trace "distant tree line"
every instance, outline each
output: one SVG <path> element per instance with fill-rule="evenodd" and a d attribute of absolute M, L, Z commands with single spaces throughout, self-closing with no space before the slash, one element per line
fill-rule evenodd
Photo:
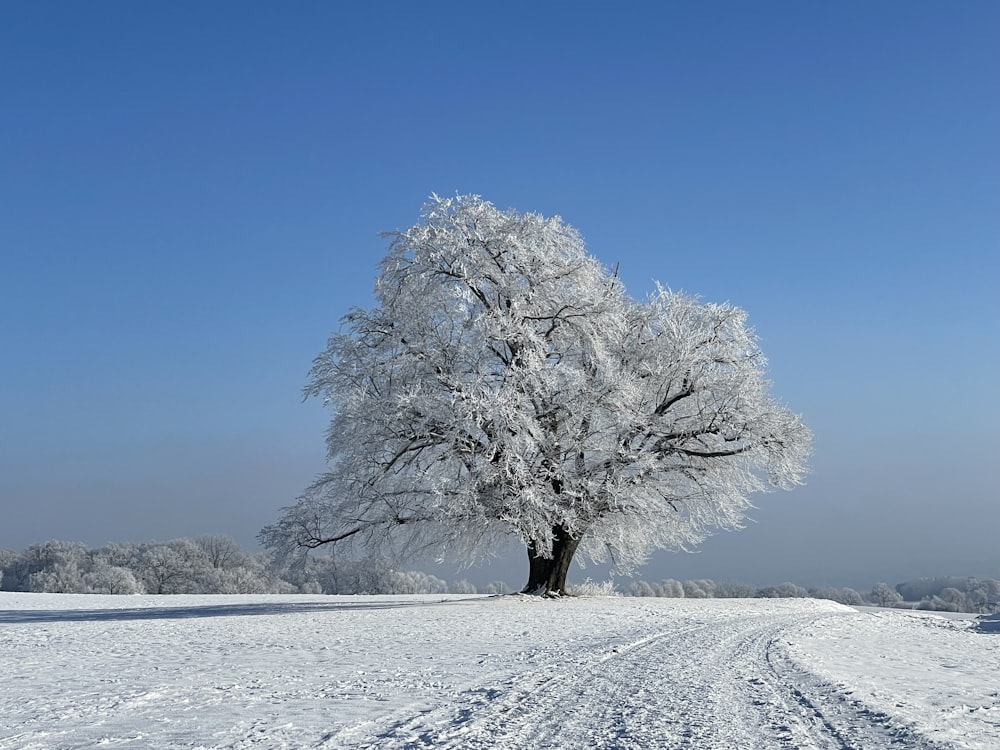
<path fill-rule="evenodd" d="M 424 572 L 399 570 L 387 559 L 375 556 L 358 559 L 342 559 L 332 555 L 306 556 L 282 567 L 266 554 L 249 554 L 227 536 L 218 535 L 151 543 L 117 543 L 90 550 L 84 544 L 56 541 L 36 544 L 20 552 L 0 549 L 0 590 L 57 593 L 112 594 L 502 594 L 512 592 L 505 582 L 497 581 L 480 588 L 465 580 L 450 582 Z M 879 582 L 865 595 L 851 588 L 826 587 L 808 588 L 788 582 L 773 586 L 759 587 L 737 582 L 716 582 L 708 579 L 686 580 L 665 579 L 658 582 L 632 581 L 619 593 L 634 597 L 707 598 L 820 598 L 848 605 L 869 605 L 941 611 L 982 613 L 1000 610 L 1000 579 L 937 577 L 912 580 L 893 586 Z M 611 582 L 595 584 L 590 581 L 569 589 L 578 594 L 617 594 Z"/>
<path fill-rule="evenodd" d="M 848 587 L 829 587 L 807 588 L 788 582 L 775 586 L 757 587 L 748 584 L 728 582 L 720 583 L 705 579 L 680 581 L 666 578 L 658 583 L 632 581 L 623 592 L 625 596 L 650 597 L 721 598 L 809 598 L 826 599 L 852 606 L 867 605 L 936 611 L 986 613 L 1000 610 L 1000 580 L 952 577 L 935 577 L 912 580 L 892 587 L 885 583 L 876 583 L 866 595 Z"/>
<path fill-rule="evenodd" d="M 97 594 L 277 594 L 300 593 L 354 594 L 477 593 L 507 593 L 511 590 L 502 582 L 490 584 L 480 591 L 468 581 L 458 581 L 450 585 L 438 577 L 417 571 L 400 571 L 383 558 L 371 557 L 359 560 L 339 560 L 331 556 L 308 557 L 291 566 L 276 566 L 268 556 L 249 554 L 230 538 L 223 536 L 206 536 L 194 540 L 186 538 L 154 543 L 116 543 L 92 550 L 79 543 L 53 541 L 34 545 L 20 552 L 0 549 L 0 590 L 31 592 Z"/>
<path fill-rule="evenodd" d="M 905 602 L 914 602 L 917 609 L 957 612 L 987 613 L 1000 611 L 1000 580 L 969 577 L 935 577 L 917 579 L 896 585 L 896 591 Z"/>
<path fill-rule="evenodd" d="M 624 596 L 643 597 L 711 598 L 813 598 L 826 599 L 849 605 L 862 605 L 868 602 L 858 591 L 851 588 L 821 587 L 808 589 L 802 586 L 788 582 L 772 586 L 758 587 L 748 584 L 736 582 L 717 583 L 708 579 L 686 580 L 665 579 L 655 584 L 644 581 L 635 581 L 629 584 L 624 592 Z"/>

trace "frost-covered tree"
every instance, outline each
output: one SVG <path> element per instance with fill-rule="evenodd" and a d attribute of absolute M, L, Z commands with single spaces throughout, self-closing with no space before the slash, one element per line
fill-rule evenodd
<path fill-rule="evenodd" d="M 656 592 L 648 582 L 639 580 L 641 581 L 632 581 L 626 589 L 626 595 L 633 597 L 652 597 L 656 596 Z"/>
<path fill-rule="evenodd" d="M 194 543 L 203 553 L 212 567 L 217 569 L 228 568 L 234 568 L 247 565 L 248 561 L 248 556 L 233 539 L 224 535 L 213 535 L 197 538 Z"/>
<path fill-rule="evenodd" d="M 716 588 L 713 581 L 706 579 L 701 579 L 697 580 L 687 580 L 682 583 L 685 598 L 714 598 Z"/>
<path fill-rule="evenodd" d="M 884 582 L 878 582 L 873 587 L 870 596 L 871 601 L 878 606 L 883 607 L 893 607 L 902 603 L 903 597 L 894 589 Z"/>
<path fill-rule="evenodd" d="M 756 587 L 749 584 L 738 582 L 728 581 L 722 583 L 716 584 L 716 597 L 721 598 L 752 598 L 756 596 Z"/>
<path fill-rule="evenodd" d="M 448 587 L 448 593 L 455 594 L 473 595 L 478 593 L 477 587 L 466 579 L 462 579 L 452 582 Z"/>
<path fill-rule="evenodd" d="M 994 611 L 996 604 L 1000 599 L 1000 581 L 989 579 L 971 579 L 965 590 L 965 596 L 967 611 L 972 612 L 986 613 Z"/>
<path fill-rule="evenodd" d="M 111 543 L 94 551 L 91 555 L 95 563 L 102 563 L 114 567 L 126 568 L 136 573 L 141 567 L 143 555 L 143 545 L 131 543 Z"/>
<path fill-rule="evenodd" d="M 685 591 L 683 585 L 680 581 L 673 579 L 664 579 L 653 588 L 655 588 L 656 596 L 668 598 L 685 598 Z"/>
<path fill-rule="evenodd" d="M 758 589 L 756 596 L 762 598 L 802 598 L 810 596 L 808 590 L 801 586 L 790 582 L 786 582 L 775 586 L 769 586 Z"/>
<path fill-rule="evenodd" d="M 4 589 L 14 591 L 77 592 L 80 585 L 79 576 L 88 566 L 87 548 L 81 544 L 53 540 L 44 543 L 32 545 L 18 555 L 5 569 L 3 580 Z"/>
<path fill-rule="evenodd" d="M 916 579 L 897 584 L 896 589 L 905 601 L 916 601 L 930 598 L 941 593 L 946 588 L 952 588 L 962 591 L 966 589 L 971 579 L 962 577 L 950 576 L 940 576 L 938 577 Z"/>
<path fill-rule="evenodd" d="M 769 396 L 763 356 L 742 310 L 726 304 L 707 304 L 661 287 L 645 302 L 629 298 L 618 278 L 587 253 L 577 232 L 558 219 L 501 210 L 473 195 L 450 199 L 432 198 L 418 225 L 394 233 L 375 285 L 376 307 L 351 310 L 315 362 L 305 394 L 320 397 L 334 411 L 326 440 L 330 469 L 260 534 L 266 546 L 283 553 L 335 543 L 353 543 L 398 554 L 429 552 L 471 560 L 501 547 L 512 534 L 524 543 L 530 564 L 525 592 L 564 593 L 568 569 L 576 551 L 598 562 L 611 558 L 618 569 L 630 569 L 659 547 L 689 548 L 717 528 L 737 528 L 745 518 L 752 493 L 793 486 L 802 480 L 811 436 L 798 417 Z"/>
<path fill-rule="evenodd" d="M 969 611 L 969 609 L 964 592 L 956 588 L 948 587 L 940 591 L 939 598 L 948 605 L 949 611 Z"/>
<path fill-rule="evenodd" d="M 94 562 L 89 572 L 83 575 L 83 587 L 86 593 L 115 594 L 139 594 L 144 593 L 143 587 L 132 571 L 127 568 L 110 565 L 103 561 L 99 560 Z"/>
<path fill-rule="evenodd" d="M 29 580 L 29 590 L 38 593 L 86 593 L 85 585 L 83 581 L 82 574 L 75 559 L 57 562 L 43 569 L 31 574 Z"/>
<path fill-rule="evenodd" d="M 393 571 L 388 578 L 386 589 L 377 593 L 398 594 L 439 594 L 448 593 L 448 586 L 445 581 L 435 576 L 418 571 Z"/>
<path fill-rule="evenodd" d="M 214 590 L 210 578 L 215 569 L 203 551 L 190 539 L 182 538 L 163 543 L 146 545 L 141 548 L 141 557 L 138 563 L 138 574 L 147 594 L 183 594 Z"/>
<path fill-rule="evenodd" d="M 8 590 L 3 586 L 5 573 L 8 568 L 13 566 L 18 558 L 18 554 L 13 550 L 2 548 L 0 548 L 0 590 Z"/>

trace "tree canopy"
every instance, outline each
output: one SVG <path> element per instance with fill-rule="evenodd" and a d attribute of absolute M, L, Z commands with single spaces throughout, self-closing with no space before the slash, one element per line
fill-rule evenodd
<path fill-rule="evenodd" d="M 660 286 L 645 302 L 630 297 L 616 275 L 588 254 L 578 233 L 559 219 L 497 208 L 476 196 L 433 197 L 415 226 L 393 233 L 375 284 L 376 307 L 351 310 L 314 363 L 305 393 L 321 397 L 333 413 L 327 436 L 329 470 L 260 534 L 265 545 L 284 553 L 337 543 L 471 560 L 494 551 L 513 534 L 524 543 L 530 560 L 526 591 L 562 593 L 569 564 L 578 550 L 589 558 L 630 569 L 659 547 L 688 548 L 717 528 L 736 528 L 746 519 L 752 493 L 801 483 L 812 437 L 800 418 L 769 396 L 765 360 L 743 310 L 727 304 L 710 304 Z"/>

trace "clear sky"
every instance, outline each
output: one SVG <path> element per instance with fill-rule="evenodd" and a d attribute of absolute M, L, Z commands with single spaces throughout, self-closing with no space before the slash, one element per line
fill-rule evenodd
<path fill-rule="evenodd" d="M 0 4 L 0 547 L 18 549 L 52 538 L 97 544 L 225 533 L 246 544 L 323 469 L 323 405 L 300 400 L 310 363 L 350 306 L 370 304 L 376 265 L 386 249 L 377 232 L 412 225 L 429 194 L 477 193 L 501 207 L 559 215 L 582 232 L 591 253 L 619 271 L 635 297 L 652 292 L 653 281 L 746 308 L 770 361 L 775 394 L 803 416 L 816 435 L 812 476 L 801 490 L 759 496 L 753 526 L 709 539 L 697 554 L 658 553 L 640 576 L 859 586 L 932 574 L 1000 576 L 1000 498 L 996 451 L 1000 365 L 1000 4 L 993 2 L 814 2 L 480 3 L 24 2 Z M 527 569 L 519 554 L 469 577 L 522 584 Z"/>

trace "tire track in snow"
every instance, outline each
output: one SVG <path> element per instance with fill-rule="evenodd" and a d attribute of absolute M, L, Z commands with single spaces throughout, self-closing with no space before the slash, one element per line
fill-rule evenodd
<path fill-rule="evenodd" d="M 698 749 L 857 750 L 872 748 L 906 748 L 910 750 L 937 750 L 938 746 L 840 694 L 814 676 L 796 667 L 783 651 L 781 634 L 838 613 L 791 615 L 785 614 L 713 620 L 656 632 L 623 645 L 607 644 L 492 683 L 486 674 L 483 682 L 459 695 L 455 705 L 404 716 L 375 735 L 336 738 L 332 747 L 423 748 L 553 748 L 557 747 Z"/>

